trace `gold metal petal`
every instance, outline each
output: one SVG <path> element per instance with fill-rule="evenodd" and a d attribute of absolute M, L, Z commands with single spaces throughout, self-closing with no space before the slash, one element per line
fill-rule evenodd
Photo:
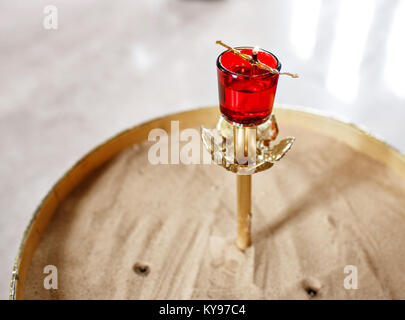
<path fill-rule="evenodd" d="M 269 153 L 270 161 L 274 162 L 275 161 L 279 161 L 289 150 L 292 146 L 295 140 L 295 138 L 294 137 L 290 137 L 280 141 L 280 142 L 271 148 L 270 147 Z"/>

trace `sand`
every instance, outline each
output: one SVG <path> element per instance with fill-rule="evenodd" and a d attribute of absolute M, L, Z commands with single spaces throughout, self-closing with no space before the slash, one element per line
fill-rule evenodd
<path fill-rule="evenodd" d="M 55 214 L 34 256 L 28 274 L 24 296 L 29 299 L 405 299 L 405 182 L 389 168 L 335 140 L 304 129 L 283 125 L 282 136 L 293 135 L 298 139 L 285 158 L 268 171 L 253 176 L 253 246 L 243 253 L 234 246 L 236 227 L 235 176 L 214 165 L 150 165 L 147 156 L 149 144 L 137 145 L 122 152 L 92 175 L 66 199 Z M 58 269 L 58 290 L 46 290 L 42 284 L 46 275 L 42 272 L 46 265 L 55 265 Z M 349 290 L 344 287 L 344 267 L 354 265 L 358 271 L 358 288 Z"/>

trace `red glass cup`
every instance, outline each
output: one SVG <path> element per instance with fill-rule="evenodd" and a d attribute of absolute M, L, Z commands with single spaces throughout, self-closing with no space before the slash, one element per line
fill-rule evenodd
<path fill-rule="evenodd" d="M 269 117 L 272 111 L 277 86 L 279 75 L 264 69 L 253 66 L 246 60 L 228 50 L 219 55 L 217 60 L 219 97 L 221 113 L 228 121 L 236 125 L 245 126 L 253 126 L 258 125 L 266 121 Z M 263 63 L 274 69 L 280 71 L 281 65 L 276 56 L 267 51 L 260 49 L 257 56 L 258 61 Z M 252 56 L 253 47 L 238 47 L 237 49 L 243 53 Z"/>

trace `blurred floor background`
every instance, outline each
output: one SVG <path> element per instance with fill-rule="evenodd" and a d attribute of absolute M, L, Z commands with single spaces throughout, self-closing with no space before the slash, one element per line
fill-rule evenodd
<path fill-rule="evenodd" d="M 347 119 L 365 127 L 404 152 L 405 88 L 405 0 L 288 0 L 224 0 L 220 1 L 166 0 L 109 1 L 105 0 L 57 0 L 39 1 L 3 0 L 0 4 L 0 149 L 2 153 L 0 164 L 0 298 L 8 298 L 8 288 L 13 260 L 24 230 L 35 208 L 59 177 L 90 149 L 121 130 L 157 116 L 198 107 L 217 104 L 217 91 L 215 59 L 222 50 L 214 41 L 220 39 L 232 45 L 258 45 L 275 53 L 282 62 L 284 71 L 300 73 L 301 79 L 280 78 L 276 102 L 314 108 Z M 58 9 L 58 30 L 48 30 L 43 27 L 44 8 L 52 4 Z"/>

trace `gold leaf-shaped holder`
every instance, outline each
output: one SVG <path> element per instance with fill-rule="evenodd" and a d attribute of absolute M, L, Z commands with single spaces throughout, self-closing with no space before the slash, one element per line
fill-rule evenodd
<path fill-rule="evenodd" d="M 269 169 L 275 162 L 280 160 L 289 150 L 295 141 L 295 137 L 289 137 L 282 140 L 272 147 L 270 143 L 278 137 L 278 127 L 275 116 L 272 114 L 269 120 L 259 126 L 251 127 L 242 127 L 233 125 L 226 121 L 222 116 L 218 121 L 216 129 L 208 129 L 201 126 L 201 135 L 205 148 L 210 152 L 213 162 L 221 166 L 227 170 L 242 175 L 249 175 Z"/>

